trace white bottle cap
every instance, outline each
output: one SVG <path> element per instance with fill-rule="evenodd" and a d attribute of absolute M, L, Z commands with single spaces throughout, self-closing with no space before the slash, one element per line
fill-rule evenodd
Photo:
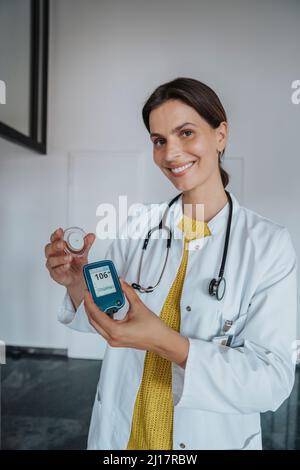
<path fill-rule="evenodd" d="M 80 256 L 84 251 L 84 238 L 86 234 L 81 228 L 77 227 L 71 227 L 67 229 L 66 229 L 64 233 L 64 240 L 66 243 L 66 251 L 76 256 Z"/>

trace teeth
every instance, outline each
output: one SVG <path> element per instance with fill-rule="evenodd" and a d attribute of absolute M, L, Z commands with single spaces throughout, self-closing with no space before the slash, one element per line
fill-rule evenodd
<path fill-rule="evenodd" d="M 192 166 L 194 162 L 191 162 L 183 166 L 171 169 L 172 173 L 179 173 L 184 170 Z"/>

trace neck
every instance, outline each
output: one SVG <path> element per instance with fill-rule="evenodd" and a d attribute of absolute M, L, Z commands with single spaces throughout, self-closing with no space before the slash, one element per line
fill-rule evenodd
<path fill-rule="evenodd" d="M 183 197 L 182 201 L 183 205 L 183 214 L 189 217 L 197 220 L 201 220 L 208 223 L 216 214 L 222 210 L 227 203 L 228 199 L 222 183 L 221 185 L 206 187 L 205 185 L 196 187 L 188 191 L 183 191 Z M 204 205 L 200 206 L 197 211 L 197 205 Z"/>

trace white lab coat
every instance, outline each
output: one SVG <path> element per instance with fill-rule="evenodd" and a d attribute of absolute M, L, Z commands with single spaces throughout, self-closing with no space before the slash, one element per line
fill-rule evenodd
<path fill-rule="evenodd" d="M 233 203 L 231 233 L 225 272 L 227 286 L 224 298 L 220 301 L 208 294 L 209 281 L 218 275 L 222 258 L 229 207 L 228 203 L 208 224 L 212 235 L 191 241 L 186 275 L 181 298 L 181 334 L 189 338 L 189 351 L 185 369 L 172 362 L 172 387 L 174 406 L 173 449 L 261 449 L 260 413 L 269 410 L 275 411 L 289 395 L 293 387 L 295 368 L 292 358 L 292 343 L 296 338 L 297 296 L 297 261 L 290 235 L 286 228 L 252 211 L 240 206 L 235 196 L 230 192 Z M 143 371 L 145 351 L 128 348 L 117 348 L 107 345 L 93 409 L 88 440 L 88 449 L 126 449 L 130 433 L 133 410 Z M 174 236 L 165 272 L 160 284 L 152 294 L 138 294 L 145 304 L 154 312 L 159 315 L 181 261 L 183 250 L 182 231 L 176 227 L 182 216 L 182 195 L 171 208 L 166 221 L 173 229 Z M 105 257 L 115 263 L 118 273 L 130 284 L 137 281 L 137 273 L 143 239 L 114 239 Z M 157 239 L 149 243 L 144 260 L 142 285 L 153 285 L 160 273 L 165 253 L 166 239 Z M 75 314 L 70 299 L 66 293 L 59 316 L 60 321 L 79 331 L 95 331 L 89 323 L 82 303 Z M 156 208 L 148 204 L 140 215 L 129 219 L 129 236 L 138 226 L 145 235 L 149 228 L 142 224 L 147 216 L 151 226 L 156 225 L 165 203 Z M 220 333 L 225 320 L 233 320 L 229 333 L 235 335 L 231 347 L 221 346 L 212 340 Z M 116 314 L 115 318 L 124 318 L 128 304 Z"/>

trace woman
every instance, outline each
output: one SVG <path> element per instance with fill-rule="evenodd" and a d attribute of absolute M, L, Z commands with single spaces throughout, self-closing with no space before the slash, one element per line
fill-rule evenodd
<path fill-rule="evenodd" d="M 165 222 L 172 230 L 172 243 L 161 281 L 153 292 L 144 293 L 131 287 L 136 286 L 143 243 L 149 229 L 144 220 L 157 225 L 157 217 L 166 204 L 161 204 L 155 209 L 146 206 L 140 215 L 128 221 L 129 234 L 142 221 L 143 235 L 138 239 L 120 237 L 112 243 L 106 255 L 116 265 L 129 306 L 127 313 L 119 311 L 112 320 L 96 307 L 85 287 L 82 275 L 82 264 L 87 263 L 87 257 L 80 261 L 63 255 L 63 229 L 56 230 L 45 250 L 48 268 L 52 278 L 67 288 L 59 319 L 70 327 L 83 331 L 96 331 L 108 341 L 93 411 L 87 448 L 97 449 L 261 449 L 260 412 L 277 409 L 290 394 L 294 381 L 294 365 L 291 359 L 291 346 L 296 334 L 297 292 L 297 262 L 290 236 L 286 228 L 241 206 L 234 195 L 225 191 L 229 178 L 221 163 L 227 140 L 227 117 L 219 99 L 212 89 L 197 80 L 186 78 L 179 78 L 157 87 L 144 105 L 143 119 L 153 144 L 153 160 L 181 194 L 167 212 Z M 159 276 L 166 252 L 166 240 L 161 237 L 151 242 L 144 256 L 140 281 L 143 287 L 152 286 Z M 212 279 L 218 277 L 230 214 L 231 222 L 225 271 L 226 291 L 221 294 L 209 287 Z M 94 240 L 93 233 L 86 236 L 86 254 Z M 196 208 L 205 208 L 202 214 Z"/>

